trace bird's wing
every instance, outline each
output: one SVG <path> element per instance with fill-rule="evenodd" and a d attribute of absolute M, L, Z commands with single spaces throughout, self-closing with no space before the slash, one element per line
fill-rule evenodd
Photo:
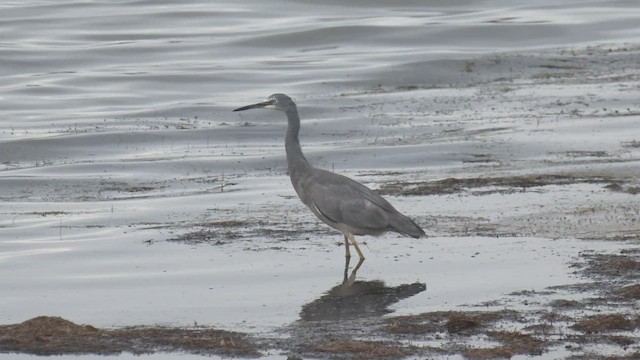
<path fill-rule="evenodd" d="M 317 170 L 305 181 L 304 188 L 306 202 L 311 204 L 326 217 L 335 222 L 346 224 L 352 227 L 375 230 L 385 230 L 388 226 L 388 214 L 397 212 L 385 199 L 365 186 L 347 177 L 320 169 L 313 169 Z"/>

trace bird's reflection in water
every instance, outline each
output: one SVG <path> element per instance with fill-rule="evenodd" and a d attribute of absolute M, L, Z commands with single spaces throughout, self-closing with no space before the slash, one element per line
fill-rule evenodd
<path fill-rule="evenodd" d="M 407 284 L 396 286 L 386 286 L 382 280 L 364 281 L 356 281 L 356 274 L 365 259 L 361 259 L 349 275 L 349 267 L 350 257 L 346 258 L 343 282 L 327 291 L 323 296 L 303 306 L 300 315 L 301 320 L 306 321 L 351 319 L 380 316 L 390 313 L 389 306 L 401 300 L 412 296 L 426 290 L 426 285 L 422 283 Z"/>

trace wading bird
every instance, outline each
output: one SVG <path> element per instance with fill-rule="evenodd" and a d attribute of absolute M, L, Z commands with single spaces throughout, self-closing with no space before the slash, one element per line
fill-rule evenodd
<path fill-rule="evenodd" d="M 316 168 L 309 164 L 302 152 L 298 136 L 300 128 L 300 121 L 296 105 L 291 98 L 283 94 L 273 94 L 262 102 L 238 108 L 233 111 L 240 111 L 259 108 L 274 109 L 284 112 L 288 120 L 285 142 L 285 146 L 289 173 L 292 184 L 300 199 L 318 218 L 331 227 L 343 233 L 345 245 L 345 256 L 350 258 L 349 242 L 353 245 L 360 258 L 365 259 L 353 235 L 379 235 L 384 232 L 391 231 L 417 238 L 426 234 L 422 228 L 409 218 L 397 211 L 390 203 L 367 187 L 347 177 L 328 171 Z"/>

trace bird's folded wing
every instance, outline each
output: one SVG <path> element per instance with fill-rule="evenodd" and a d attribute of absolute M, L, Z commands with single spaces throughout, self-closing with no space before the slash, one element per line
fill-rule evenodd
<path fill-rule="evenodd" d="M 315 176 L 305 185 L 305 193 L 307 200 L 313 204 L 324 216 L 335 222 L 342 223 L 358 228 L 376 230 L 382 230 L 388 227 L 388 214 L 395 211 L 391 205 L 380 196 L 363 185 L 341 175 L 323 171 Z"/>

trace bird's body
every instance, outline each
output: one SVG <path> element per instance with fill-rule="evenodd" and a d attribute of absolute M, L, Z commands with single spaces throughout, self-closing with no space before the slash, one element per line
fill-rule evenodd
<path fill-rule="evenodd" d="M 300 197 L 316 216 L 335 229 L 355 235 L 378 235 L 386 231 L 394 231 L 417 238 L 423 234 L 415 223 L 400 213 L 389 203 L 383 198 L 365 186 L 351 179 L 341 175 L 320 169 L 314 168 L 312 172 L 293 185 Z M 331 198 L 325 195 L 332 194 Z"/>
<path fill-rule="evenodd" d="M 413 221 L 396 210 L 390 203 L 367 187 L 347 177 L 311 166 L 302 153 L 298 135 L 300 127 L 300 121 L 295 103 L 287 96 L 283 94 L 273 94 L 264 102 L 239 108 L 233 111 L 247 110 L 254 108 L 273 108 L 285 112 L 288 120 L 288 125 L 285 140 L 285 144 L 289 173 L 292 184 L 302 202 L 321 220 L 331 227 L 340 231 L 344 234 L 346 250 L 346 256 L 350 257 L 349 246 L 349 241 L 353 244 L 360 258 L 364 257 L 352 235 L 378 235 L 387 231 L 392 231 L 417 238 L 425 234 L 423 230 Z"/>

